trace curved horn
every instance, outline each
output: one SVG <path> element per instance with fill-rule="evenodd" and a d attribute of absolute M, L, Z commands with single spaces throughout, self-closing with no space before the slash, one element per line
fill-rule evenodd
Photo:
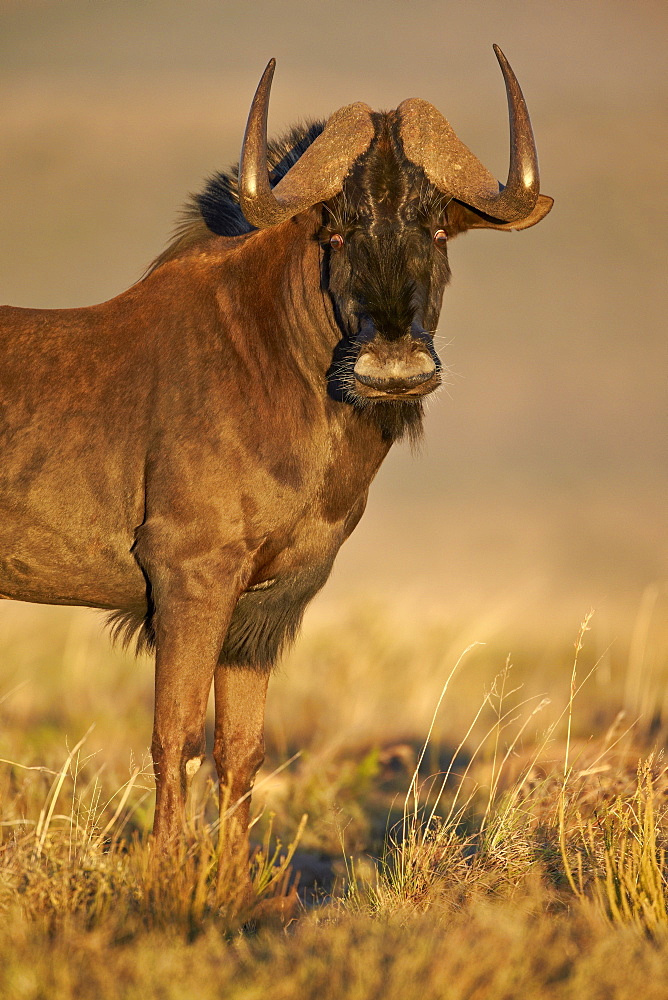
<path fill-rule="evenodd" d="M 368 149 L 374 134 L 370 107 L 360 102 L 345 106 L 330 117 L 324 130 L 306 150 L 273 190 L 270 186 L 267 163 L 267 119 L 269 98 L 275 63 L 273 58 L 266 67 L 252 103 L 242 147 L 239 171 L 239 200 L 244 216 L 256 228 L 265 228 L 283 222 L 319 202 L 327 200 L 341 191 L 346 176 L 355 160 Z"/>
<path fill-rule="evenodd" d="M 430 181 L 441 190 L 475 209 L 503 222 L 512 222 L 527 218 L 533 211 L 539 198 L 539 180 L 537 154 L 527 108 L 518 82 L 506 58 L 498 46 L 493 45 L 504 78 L 508 101 L 510 129 L 510 166 L 505 187 L 500 185 L 458 137 L 446 119 L 428 102 L 415 99 L 404 101 L 399 107 L 402 143 L 407 157 L 423 168 Z"/>

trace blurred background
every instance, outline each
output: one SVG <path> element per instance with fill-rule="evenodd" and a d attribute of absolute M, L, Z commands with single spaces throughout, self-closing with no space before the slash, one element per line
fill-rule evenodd
<path fill-rule="evenodd" d="M 454 375 L 429 408 L 425 444 L 416 456 L 405 446 L 395 447 L 372 488 L 368 513 L 340 554 L 333 577 L 307 617 L 306 632 L 364 607 L 385 609 L 391 628 L 408 620 L 471 624 L 470 636 L 512 649 L 529 640 L 571 642 L 584 613 L 593 605 L 598 627 L 612 642 L 651 620 L 665 616 L 667 459 L 666 248 L 666 7 L 660 0 L 544 0 L 379 2 L 375 0 L 254 0 L 163 0 L 84 2 L 0 2 L 0 303 L 53 308 L 88 304 L 111 297 L 135 281 L 165 244 L 180 206 L 209 173 L 236 160 L 253 91 L 269 56 L 278 60 L 269 122 L 274 133 L 300 117 L 322 116 L 355 99 L 386 109 L 413 95 L 438 105 L 461 137 L 500 179 L 506 179 L 508 149 L 506 98 L 491 43 L 500 43 L 518 75 L 530 108 L 541 161 L 542 190 L 555 198 L 555 210 L 540 226 L 522 233 L 472 232 L 451 245 L 452 286 L 447 290 L 439 331 L 440 356 Z M 73 614 L 5 603 L 0 620 L 15 652 L 28 632 L 70 621 Z"/>

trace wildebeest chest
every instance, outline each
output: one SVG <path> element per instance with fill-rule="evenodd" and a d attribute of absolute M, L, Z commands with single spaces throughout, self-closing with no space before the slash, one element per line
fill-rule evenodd
<path fill-rule="evenodd" d="M 236 571 L 235 586 L 238 596 L 221 653 L 221 661 L 266 668 L 274 664 L 284 642 L 294 637 L 308 602 L 326 581 L 340 546 L 354 528 L 364 509 L 369 485 L 389 447 L 378 428 L 363 421 L 351 410 L 332 400 L 322 390 L 309 400 L 309 419 L 294 426 L 277 412 L 248 413 L 241 425 L 224 425 L 224 433 L 202 435 L 197 449 L 167 448 L 155 458 L 146 483 L 147 509 L 145 521 L 138 530 L 133 553 L 150 578 L 160 577 L 154 563 L 162 562 L 173 572 L 197 558 L 207 563 L 222 556 Z M 309 391 L 293 381 L 294 396 Z M 149 604 L 146 634 L 152 640 Z M 286 373 L 283 389 L 291 384 Z"/>
<path fill-rule="evenodd" d="M 354 414 L 340 414 L 338 404 L 314 401 L 311 423 L 298 437 L 289 437 L 279 423 L 255 424 L 251 439 L 245 431 L 232 438 L 228 428 L 220 448 L 208 447 L 188 460 L 168 449 L 158 460 L 147 481 L 147 517 L 137 532 L 134 554 L 149 573 L 156 559 L 174 568 L 191 564 L 194 557 L 208 561 L 220 553 L 238 570 L 235 585 L 239 595 L 222 654 L 230 662 L 268 666 L 275 661 L 283 641 L 294 636 L 307 603 L 326 581 L 338 549 L 357 523 L 364 509 L 369 485 L 388 447 L 378 432 L 359 427 Z"/>

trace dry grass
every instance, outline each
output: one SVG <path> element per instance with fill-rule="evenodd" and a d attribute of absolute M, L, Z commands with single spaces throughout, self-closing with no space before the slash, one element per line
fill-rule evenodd
<path fill-rule="evenodd" d="M 216 868 L 214 782 L 204 768 L 192 795 L 189 842 L 177 864 L 156 864 L 147 837 L 154 788 L 144 748 L 150 734 L 151 668 L 110 651 L 87 615 L 44 610 L 39 627 L 26 628 L 28 609 L 6 616 L 0 643 L 0 758 L 0 997 L 17 998 L 343 998 L 627 997 L 641 986 L 647 998 L 664 996 L 668 964 L 668 770 L 661 754 L 667 720 L 664 704 L 666 634 L 661 625 L 661 599 L 646 600 L 629 641 L 609 644 L 590 618 L 549 658 L 525 646 L 514 665 L 490 634 L 485 645 L 469 643 L 470 626 L 450 630 L 426 616 L 411 625 L 388 613 L 350 611 L 345 625 L 313 621 L 286 670 L 277 679 L 269 712 L 270 760 L 256 792 L 254 882 L 261 899 L 287 891 L 289 859 L 301 872 L 305 909 L 288 927 L 258 928 L 242 896 L 237 871 Z"/>

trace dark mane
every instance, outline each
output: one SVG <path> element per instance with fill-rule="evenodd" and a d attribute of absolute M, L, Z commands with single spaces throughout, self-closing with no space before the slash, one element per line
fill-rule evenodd
<path fill-rule="evenodd" d="M 227 170 L 214 173 L 208 180 L 202 192 L 190 196 L 181 211 L 170 242 L 163 252 L 149 266 L 145 274 L 150 274 L 167 261 L 172 260 L 194 245 L 214 236 L 224 236 L 233 237 L 247 234 L 255 229 L 246 220 L 239 205 L 238 190 L 238 162 Z M 283 136 L 268 142 L 268 162 L 272 187 L 276 185 L 324 129 L 325 121 L 307 121 L 291 127 Z"/>

